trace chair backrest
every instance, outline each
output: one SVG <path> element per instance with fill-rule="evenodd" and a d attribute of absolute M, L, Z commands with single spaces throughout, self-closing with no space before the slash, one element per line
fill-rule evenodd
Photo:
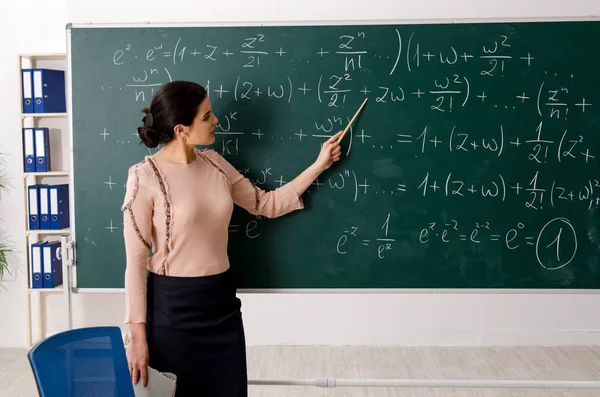
<path fill-rule="evenodd" d="M 134 393 L 129 371 L 120 328 L 107 326 L 83 328 L 67 331 L 53 335 L 37 343 L 28 353 L 28 357 L 37 385 L 38 390 L 41 397 L 97 397 L 102 396 L 133 397 Z"/>

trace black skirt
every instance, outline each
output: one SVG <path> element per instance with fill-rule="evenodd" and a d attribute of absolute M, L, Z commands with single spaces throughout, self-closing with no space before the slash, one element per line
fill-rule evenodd
<path fill-rule="evenodd" d="M 247 370 L 245 336 L 240 308 L 242 303 L 236 296 L 236 287 L 230 270 L 220 274 L 201 277 L 178 277 L 159 275 L 149 272 L 147 282 L 147 319 L 146 328 L 149 351 L 149 365 L 157 370 L 176 374 L 178 378 L 176 397 L 198 396 L 209 397 L 247 397 Z"/>

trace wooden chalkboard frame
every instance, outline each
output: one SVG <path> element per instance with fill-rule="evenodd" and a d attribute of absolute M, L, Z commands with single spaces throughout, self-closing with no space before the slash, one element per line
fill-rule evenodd
<path fill-rule="evenodd" d="M 71 170 L 74 170 L 73 130 L 72 73 L 71 30 L 81 28 L 141 28 L 208 27 L 248 27 L 293 26 L 382 25 L 426 24 L 483 23 L 549 22 L 599 21 L 599 16 L 593 15 L 586 16 L 553 17 L 531 18 L 527 17 L 507 18 L 464 18 L 430 19 L 328 20 L 294 21 L 232 22 L 199 22 L 195 23 L 181 22 L 105 23 L 70 23 L 66 24 L 67 54 L 67 103 L 69 138 L 69 157 Z M 239 289 L 238 293 L 335 294 L 408 294 L 438 293 L 459 294 L 533 294 L 548 293 L 557 294 L 583 294 L 600 293 L 600 289 L 540 288 L 349 288 L 297 288 L 267 288 L 265 289 Z M 124 292 L 124 288 L 77 288 L 77 281 L 76 251 L 73 247 L 76 243 L 76 228 L 74 190 L 74 174 L 72 171 L 69 176 L 71 240 L 71 263 L 65 279 L 65 285 L 70 293 L 111 294 Z"/>

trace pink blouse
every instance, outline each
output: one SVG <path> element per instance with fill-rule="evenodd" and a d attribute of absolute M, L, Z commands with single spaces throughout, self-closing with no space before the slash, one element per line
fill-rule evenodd
<path fill-rule="evenodd" d="M 234 203 L 253 214 L 273 218 L 304 208 L 302 200 L 290 182 L 272 191 L 267 192 L 255 186 L 214 150 L 196 151 L 196 158 L 191 164 L 177 164 L 160 161 L 148 156 L 141 162 L 131 167 L 129 171 L 124 202 L 122 209 L 124 213 L 124 238 L 126 254 L 125 286 L 126 296 L 126 314 L 125 323 L 142 323 L 146 321 L 146 270 L 165 275 L 180 276 L 201 276 L 222 273 L 230 267 L 227 254 L 228 230 Z M 151 247 L 153 255 L 149 257 Z"/>

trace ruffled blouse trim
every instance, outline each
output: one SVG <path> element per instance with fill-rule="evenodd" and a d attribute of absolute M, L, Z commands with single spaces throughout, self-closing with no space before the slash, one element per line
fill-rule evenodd
<path fill-rule="evenodd" d="M 137 196 L 139 189 L 139 180 L 140 164 L 136 164 L 134 168 L 134 176 L 135 174 L 134 183 L 134 188 L 130 200 L 125 203 L 121 208 L 122 211 L 127 211 L 131 219 L 132 225 L 135 231 L 137 236 L 142 243 L 146 247 L 150 250 L 151 246 L 149 242 L 144 239 L 142 234 L 136 221 L 133 211 L 133 203 Z"/>
<path fill-rule="evenodd" d="M 168 257 L 173 248 L 172 237 L 174 214 L 174 208 L 171 199 L 169 186 L 164 175 L 154 161 L 150 156 L 146 156 L 146 160 L 148 160 L 158 181 L 160 189 L 164 199 L 164 209 L 166 218 L 165 225 L 164 259 L 161 268 L 161 272 L 164 276 L 168 274 Z"/>

